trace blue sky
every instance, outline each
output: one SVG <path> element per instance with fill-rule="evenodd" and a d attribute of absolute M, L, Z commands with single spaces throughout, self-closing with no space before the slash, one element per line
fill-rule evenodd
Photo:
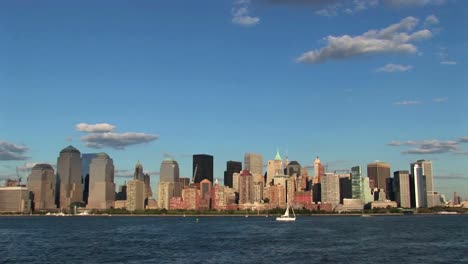
<path fill-rule="evenodd" d="M 263 153 L 264 160 L 273 159 L 277 147 L 284 155 L 307 166 L 318 154 L 331 171 L 380 160 L 389 162 L 394 170 L 409 169 L 409 162 L 419 159 L 434 160 L 435 188 L 452 199 L 454 190 L 468 198 L 468 126 L 467 57 L 468 32 L 462 28 L 467 25 L 468 5 L 464 1 L 418 0 L 403 1 L 395 0 L 326 1 L 314 0 L 242 0 L 236 1 L 4 1 L 0 4 L 0 85 L 2 100 L 0 106 L 0 178 L 16 176 L 15 167 L 34 162 L 55 163 L 60 150 L 71 143 L 83 153 L 105 151 L 113 158 L 116 167 L 123 176 L 139 159 L 148 171 L 157 172 L 164 156 L 170 154 L 178 160 L 183 176 L 191 175 L 191 154 L 206 153 L 215 156 L 215 177 L 222 179 L 226 160 L 242 160 L 245 152 Z M 117 183 L 126 179 L 117 176 Z M 153 176 L 153 186 L 159 177 Z"/>

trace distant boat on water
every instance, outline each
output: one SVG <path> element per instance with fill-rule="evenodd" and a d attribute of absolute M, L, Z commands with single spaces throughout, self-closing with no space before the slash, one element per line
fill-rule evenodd
<path fill-rule="evenodd" d="M 290 209 L 289 203 L 287 203 L 287 207 L 285 213 L 282 215 L 276 218 L 276 221 L 283 221 L 287 222 L 290 221 L 294 221 L 296 220 L 296 216 L 293 208 L 291 207 L 293 215 L 294 216 L 290 216 L 289 211 L 289 207 Z"/>
<path fill-rule="evenodd" d="M 459 213 L 456 212 L 442 211 L 441 211 L 436 214 L 447 215 L 455 215 Z"/>

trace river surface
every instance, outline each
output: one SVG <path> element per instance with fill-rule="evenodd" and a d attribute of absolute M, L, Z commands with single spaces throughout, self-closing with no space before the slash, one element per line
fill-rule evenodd
<path fill-rule="evenodd" d="M 350 216 L 324 216 L 298 217 L 297 221 L 288 223 L 276 222 L 273 217 L 199 217 L 199 223 L 194 216 L 180 217 L 126 217 L 122 216 L 100 217 L 28 217 L 0 217 L 0 263 L 278 263 L 468 263 L 468 215 L 433 215 L 415 216 L 374 216 L 370 217 Z"/>

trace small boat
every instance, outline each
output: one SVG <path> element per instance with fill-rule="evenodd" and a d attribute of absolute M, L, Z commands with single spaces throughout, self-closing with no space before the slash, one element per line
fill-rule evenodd
<path fill-rule="evenodd" d="M 459 214 L 457 212 L 449 211 L 441 211 L 436 214 L 447 215 L 454 215 Z"/>
<path fill-rule="evenodd" d="M 294 209 L 291 207 L 293 215 L 294 216 L 290 216 L 289 211 L 289 207 L 290 209 L 289 203 L 287 203 L 287 207 L 285 213 L 282 215 L 276 218 L 276 221 L 294 221 L 296 220 L 296 216 L 294 212 Z"/>
<path fill-rule="evenodd" d="M 367 214 L 362 214 L 361 217 L 370 217 L 373 215 Z"/>

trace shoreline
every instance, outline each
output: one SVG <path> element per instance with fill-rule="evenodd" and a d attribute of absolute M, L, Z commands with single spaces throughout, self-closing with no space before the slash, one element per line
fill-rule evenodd
<path fill-rule="evenodd" d="M 261 217 L 266 218 L 280 216 L 274 214 L 270 215 L 264 214 L 251 214 L 247 215 L 237 214 L 191 214 L 187 215 L 171 214 L 94 214 L 92 215 L 65 215 L 65 217 L 179 217 L 183 218 L 194 217 L 243 217 L 247 218 L 254 217 Z M 301 215 L 297 214 L 298 217 L 331 217 L 335 216 L 342 217 L 360 217 L 365 216 L 369 217 L 378 216 L 413 216 L 436 215 L 467 215 L 465 214 L 450 214 L 428 213 L 417 213 L 410 215 L 399 213 L 385 214 L 387 213 L 376 213 L 372 214 L 360 213 L 352 214 L 311 214 Z M 0 217 L 60 217 L 55 215 L 31 214 L 0 214 Z"/>

